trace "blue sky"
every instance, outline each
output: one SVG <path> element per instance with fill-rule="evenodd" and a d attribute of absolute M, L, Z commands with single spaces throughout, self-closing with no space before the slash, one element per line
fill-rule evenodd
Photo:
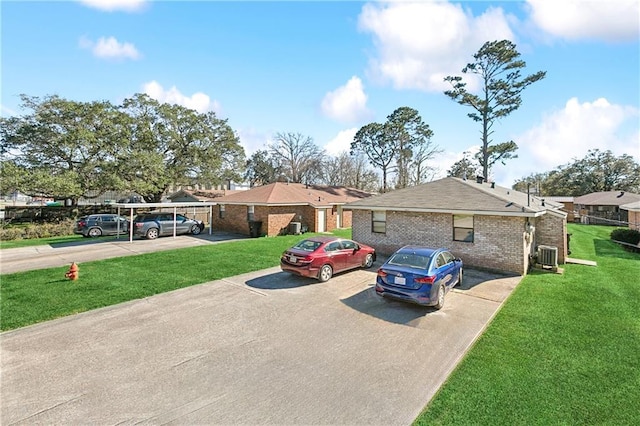
<path fill-rule="evenodd" d="M 469 110 L 444 96 L 444 76 L 458 75 L 486 40 L 512 39 L 526 64 L 525 74 L 546 70 L 546 78 L 524 90 L 522 107 L 494 126 L 493 142 L 513 140 L 519 145 L 519 158 L 493 168 L 493 178 L 501 185 L 510 186 L 515 179 L 550 170 L 584 156 L 589 149 L 609 149 L 617 155 L 630 154 L 640 161 L 640 2 L 636 0 L 577 0 L 376 2 L 304 1 L 269 2 L 88 0 L 82 1 L 3 1 L 1 7 L 1 116 L 21 115 L 19 95 L 42 96 L 54 94 L 76 101 L 108 100 L 116 104 L 141 91 L 161 101 L 181 104 L 202 112 L 212 109 L 237 131 L 247 155 L 266 147 L 276 132 L 298 132 L 310 137 L 331 156 L 348 149 L 356 130 L 372 121 L 383 122 L 395 109 L 404 106 L 415 108 L 434 132 L 433 142 L 444 151 L 432 161 L 439 177 L 466 152 L 479 148 L 481 127 L 466 116 Z"/>

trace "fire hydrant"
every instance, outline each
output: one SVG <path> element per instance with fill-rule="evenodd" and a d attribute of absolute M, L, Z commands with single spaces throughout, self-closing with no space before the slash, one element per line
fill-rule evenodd
<path fill-rule="evenodd" d="M 71 280 L 77 280 L 79 275 L 78 268 L 77 264 L 75 263 L 76 262 L 72 263 L 68 271 L 65 275 L 65 277 Z"/>

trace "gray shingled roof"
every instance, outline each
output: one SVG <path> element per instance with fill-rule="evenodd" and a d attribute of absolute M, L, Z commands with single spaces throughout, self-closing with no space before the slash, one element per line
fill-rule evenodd
<path fill-rule="evenodd" d="M 482 183 L 452 177 L 448 177 L 420 185 L 373 196 L 362 200 L 348 203 L 344 208 L 351 209 L 362 209 L 371 210 L 380 209 L 402 211 L 411 211 L 460 213 L 517 216 L 537 216 L 547 211 L 556 211 L 561 214 L 557 209 L 563 208 L 562 204 L 555 202 L 548 201 L 513 190 L 488 183 Z"/>
<path fill-rule="evenodd" d="M 640 211 L 640 201 L 635 201 L 637 202 L 628 203 L 620 206 L 620 209 L 622 209 L 630 211 Z"/>
<path fill-rule="evenodd" d="M 605 192 L 596 192 L 577 197 L 574 199 L 575 204 L 595 206 L 602 205 L 619 206 L 640 200 L 640 194 L 630 193 L 632 192 L 616 191 L 607 191 Z"/>

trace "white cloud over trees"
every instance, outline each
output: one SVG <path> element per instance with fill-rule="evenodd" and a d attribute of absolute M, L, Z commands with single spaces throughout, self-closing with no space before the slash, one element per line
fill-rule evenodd
<path fill-rule="evenodd" d="M 337 121 L 344 123 L 353 123 L 368 117 L 370 113 L 367 108 L 367 97 L 361 79 L 354 75 L 345 85 L 341 86 L 325 95 L 321 103 L 321 109 L 324 115 Z"/>
<path fill-rule="evenodd" d="M 610 150 L 616 155 L 628 154 L 640 161 L 640 136 L 638 132 L 637 124 L 640 119 L 640 111 L 637 106 L 627 106 L 612 104 L 605 98 L 600 98 L 590 102 L 581 102 L 576 98 L 571 98 L 566 103 L 564 108 L 547 115 L 530 129 L 514 139 L 519 146 L 518 159 L 510 160 L 505 167 L 497 167 L 495 171 L 501 176 L 501 180 L 509 183 L 533 173 L 550 171 L 575 159 L 583 158 L 590 149 Z"/>
<path fill-rule="evenodd" d="M 449 85 L 443 81 L 447 75 L 458 74 L 477 50 L 488 40 L 515 39 L 509 25 L 510 17 L 500 8 L 491 7 L 482 15 L 475 17 L 469 10 L 465 10 L 461 5 L 444 2 L 422 2 L 418 3 L 400 2 L 367 3 L 362 9 L 358 24 L 361 31 L 372 34 L 376 54 L 370 59 L 369 72 L 374 79 L 382 81 L 390 81 L 396 89 L 414 89 L 439 92 L 448 89 Z"/>
<path fill-rule="evenodd" d="M 189 96 L 183 94 L 174 86 L 169 89 L 166 89 L 155 80 L 144 84 L 143 89 L 144 93 L 162 103 L 177 104 L 196 111 L 202 113 L 209 111 L 213 111 L 219 113 L 221 109 L 220 104 L 214 100 L 212 101 L 209 96 L 201 92 L 197 92 Z"/>

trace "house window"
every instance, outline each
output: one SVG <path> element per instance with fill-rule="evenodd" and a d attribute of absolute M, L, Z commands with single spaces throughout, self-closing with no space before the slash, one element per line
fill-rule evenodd
<path fill-rule="evenodd" d="M 386 233 L 386 211 L 372 211 L 372 233 Z"/>
<path fill-rule="evenodd" d="M 253 205 L 249 205 L 247 208 L 247 220 L 249 221 L 253 221 L 254 219 L 254 207 Z"/>
<path fill-rule="evenodd" d="M 225 215 L 225 205 L 219 205 L 219 217 L 220 219 L 224 219 Z"/>
<path fill-rule="evenodd" d="M 453 241 L 474 242 L 474 221 L 473 216 L 469 215 L 453 215 Z"/>

